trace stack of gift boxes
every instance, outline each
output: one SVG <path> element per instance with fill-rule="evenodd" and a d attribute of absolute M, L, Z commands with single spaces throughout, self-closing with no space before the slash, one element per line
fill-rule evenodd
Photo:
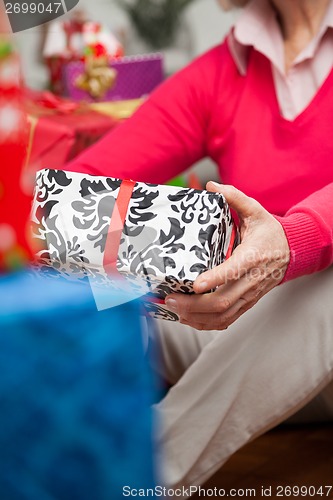
<path fill-rule="evenodd" d="M 124 57 L 123 48 L 111 32 L 99 23 L 87 21 L 76 17 L 75 19 L 51 22 L 44 49 L 44 59 L 49 71 L 49 92 L 40 92 L 26 91 L 26 108 L 30 123 L 29 165 L 33 175 L 38 169 L 61 167 L 116 126 L 123 120 L 128 118 L 151 92 L 163 79 L 163 63 L 161 55 L 151 54 L 135 57 Z"/>
<path fill-rule="evenodd" d="M 53 92 L 60 95 L 67 96 L 72 99 L 86 102 L 127 100 L 142 98 L 149 94 L 163 79 L 163 62 L 161 54 L 145 54 L 138 56 L 125 56 L 121 44 L 109 30 L 99 23 L 79 19 L 62 22 L 57 21 L 47 37 L 44 49 L 44 57 L 50 72 L 50 87 Z"/>

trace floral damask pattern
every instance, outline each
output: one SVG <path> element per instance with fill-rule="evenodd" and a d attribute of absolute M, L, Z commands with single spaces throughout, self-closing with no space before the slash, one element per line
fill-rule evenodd
<path fill-rule="evenodd" d="M 130 200 L 118 250 L 117 277 L 108 275 L 103 266 L 103 261 L 106 242 L 113 235 L 109 232 L 111 219 L 115 214 L 116 202 L 122 180 L 96 176 L 89 176 L 77 173 L 43 170 L 38 173 L 33 208 L 32 224 L 34 237 L 42 242 L 45 248 L 38 255 L 42 266 L 52 266 L 60 275 L 64 275 L 69 279 L 89 279 L 93 286 L 106 286 L 112 289 L 132 289 L 137 297 L 149 293 L 158 300 L 163 300 L 170 292 L 193 293 L 193 283 L 198 275 L 224 261 L 230 244 L 233 224 L 229 209 L 222 195 L 198 190 L 141 183 L 136 183 Z M 147 303 L 148 314 L 173 321 L 178 318 L 161 304 L 151 301 Z"/>

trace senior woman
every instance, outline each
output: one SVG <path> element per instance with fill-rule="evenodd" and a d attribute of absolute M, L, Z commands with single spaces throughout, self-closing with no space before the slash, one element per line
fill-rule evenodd
<path fill-rule="evenodd" d="M 157 324 L 155 340 L 161 347 L 160 369 L 173 387 L 156 408 L 162 418 L 161 439 L 163 443 L 165 482 L 171 486 L 201 484 L 246 442 L 287 418 L 316 397 L 313 407 L 322 418 L 333 416 L 333 309 L 331 305 L 333 286 L 333 152 L 332 129 L 333 103 L 333 0 L 253 0 L 233 2 L 244 9 L 226 40 L 162 85 L 130 120 L 67 166 L 68 170 L 162 183 L 208 154 L 217 164 L 223 185 L 209 183 L 208 189 L 223 193 L 239 217 L 241 228 L 241 243 L 227 263 L 198 277 L 195 286 L 196 296 L 168 296 L 168 305 L 180 314 L 182 324 L 176 325 L 162 321 Z M 203 293 L 216 287 L 213 294 Z"/>

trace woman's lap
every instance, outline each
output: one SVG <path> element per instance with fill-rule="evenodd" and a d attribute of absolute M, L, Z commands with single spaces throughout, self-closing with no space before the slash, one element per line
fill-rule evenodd
<path fill-rule="evenodd" d="M 155 408 L 161 419 L 160 438 L 164 452 L 164 469 L 165 481 L 169 484 L 200 484 L 225 462 L 231 454 L 248 441 L 296 412 L 328 385 L 333 376 L 333 310 L 331 306 L 331 296 L 333 288 L 333 267 L 321 273 L 298 279 L 274 289 L 226 331 L 220 332 L 200 332 L 179 324 L 158 322 L 155 340 L 160 346 L 159 368 L 173 386 L 165 398 Z M 330 390 L 326 388 L 326 400 L 330 399 Z"/>

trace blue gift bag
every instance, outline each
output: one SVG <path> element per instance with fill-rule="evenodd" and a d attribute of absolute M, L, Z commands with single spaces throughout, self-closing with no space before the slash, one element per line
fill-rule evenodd
<path fill-rule="evenodd" d="M 153 470 L 150 404 L 152 399 L 151 382 L 142 351 L 138 304 L 134 301 L 101 312 L 97 311 L 89 286 L 33 277 L 28 272 L 0 278 L 0 500 L 115 500 L 123 498 L 123 488 L 153 488 Z"/>

